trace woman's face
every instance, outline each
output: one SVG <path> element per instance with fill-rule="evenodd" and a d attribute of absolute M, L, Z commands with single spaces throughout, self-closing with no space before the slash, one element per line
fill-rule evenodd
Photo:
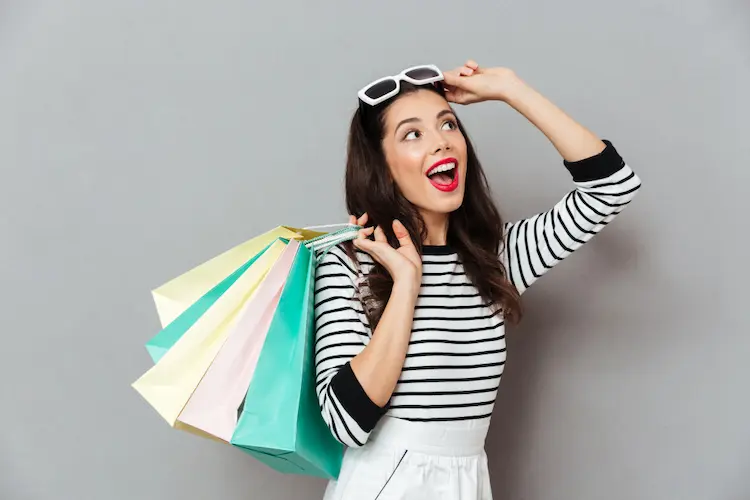
<path fill-rule="evenodd" d="M 464 197 L 467 162 L 466 141 L 458 126 L 456 118 L 446 100 L 432 90 L 419 90 L 399 98 L 386 110 L 384 135 L 382 145 L 391 174 L 402 194 L 424 214 L 448 214 L 460 208 Z"/>

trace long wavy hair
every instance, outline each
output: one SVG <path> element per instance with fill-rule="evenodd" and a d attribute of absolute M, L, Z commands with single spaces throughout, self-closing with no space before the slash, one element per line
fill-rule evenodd
<path fill-rule="evenodd" d="M 345 181 L 346 201 L 348 212 L 357 216 L 368 212 L 368 226 L 381 226 L 390 244 L 397 247 L 398 243 L 392 228 L 392 220 L 397 219 L 404 224 L 421 255 L 424 240 L 427 236 L 424 221 L 418 209 L 403 196 L 392 177 L 382 148 L 385 126 L 385 113 L 390 105 L 403 96 L 422 90 L 434 91 L 443 96 L 441 85 L 414 86 L 402 81 L 399 95 L 375 107 L 361 103 L 352 117 L 348 139 Z M 447 243 L 457 253 L 467 275 L 484 299 L 504 314 L 506 320 L 514 324 L 521 319 L 522 310 L 519 292 L 509 280 L 505 269 L 499 258 L 503 243 L 504 224 L 492 199 L 487 179 L 462 123 L 458 119 L 458 126 L 467 143 L 467 167 L 465 193 L 462 205 L 449 215 Z M 392 290 L 393 279 L 382 265 L 375 263 L 360 291 L 366 314 L 373 330 L 379 321 Z M 350 243 L 346 245 L 346 252 L 357 262 L 354 246 Z"/>

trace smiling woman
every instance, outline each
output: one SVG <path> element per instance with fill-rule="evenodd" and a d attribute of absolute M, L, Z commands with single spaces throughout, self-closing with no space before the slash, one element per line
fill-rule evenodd
<path fill-rule="evenodd" d="M 339 479 L 329 483 L 325 498 L 488 500 L 492 497 L 484 443 L 506 357 L 504 324 L 521 318 L 520 297 L 536 280 L 597 234 L 628 204 L 640 187 L 640 181 L 609 142 L 600 140 L 504 68 L 484 69 L 469 61 L 465 66 L 444 75 L 434 66 L 411 68 L 396 76 L 379 79 L 360 90 L 360 105 L 351 122 L 346 173 L 346 195 L 352 223 L 367 226 L 352 244 L 342 244 L 325 255 L 317 270 L 315 287 L 316 355 L 316 390 L 323 417 L 334 436 L 348 447 Z M 563 156 L 563 163 L 573 176 L 574 187 L 550 210 L 517 222 L 503 223 L 490 195 L 485 175 L 467 134 L 449 103 L 466 103 L 497 99 L 509 103 L 544 133 Z"/>
<path fill-rule="evenodd" d="M 395 220 L 404 227 L 419 254 L 424 253 L 424 248 L 454 248 L 461 251 L 466 272 L 481 294 L 503 309 L 508 320 L 519 320 L 521 315 L 520 298 L 517 289 L 506 279 L 506 270 L 498 255 L 503 236 L 503 223 L 492 199 L 484 172 L 466 131 L 445 97 L 441 82 L 425 86 L 402 82 L 397 97 L 373 107 L 361 104 L 351 122 L 346 173 L 346 190 L 348 210 L 353 214 L 368 214 L 361 222 L 377 227 L 389 244 L 398 248 L 400 244 L 391 222 Z M 368 274 L 367 292 L 362 295 L 371 324 L 377 324 L 394 285 L 394 274 L 376 259 L 373 270 Z"/>

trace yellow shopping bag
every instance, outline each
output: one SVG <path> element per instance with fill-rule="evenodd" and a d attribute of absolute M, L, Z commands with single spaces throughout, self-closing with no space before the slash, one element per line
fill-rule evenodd
<path fill-rule="evenodd" d="M 162 326 L 165 327 L 208 291 L 275 240 L 279 238 L 307 240 L 320 236 L 327 233 L 305 229 L 286 226 L 279 226 L 234 247 L 160 286 L 152 291 L 153 297 Z"/>
<path fill-rule="evenodd" d="M 229 288 L 181 337 L 159 360 L 153 367 L 131 385 L 171 426 L 175 426 L 178 417 L 226 339 L 227 335 L 237 318 L 237 314 L 252 295 L 283 251 L 287 244 L 277 238 Z M 185 299 L 193 293 L 201 293 L 198 289 L 221 279 L 234 270 L 230 268 L 230 262 L 238 268 L 242 264 L 240 256 L 251 257 L 255 239 L 220 256 L 218 261 L 214 259 L 199 273 L 188 272 L 177 279 L 187 276 L 183 283 L 195 286 L 193 291 L 182 294 L 180 298 Z M 295 239 L 305 239 L 306 234 L 300 231 L 289 235 Z M 283 228 L 292 233 L 293 229 Z M 174 291 L 183 292 L 175 287 Z M 208 268 L 212 273 L 204 272 Z"/>

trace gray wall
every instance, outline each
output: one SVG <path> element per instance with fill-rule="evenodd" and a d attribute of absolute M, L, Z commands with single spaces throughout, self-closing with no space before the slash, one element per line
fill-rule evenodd
<path fill-rule="evenodd" d="M 673 1 L 600 2 L 595 0 L 503 2 L 337 2 L 165 1 L 14 1 L 0 2 L 0 333 L 0 498 L 9 500 L 86 499 L 307 499 L 321 496 L 323 481 L 278 475 L 241 453 L 171 429 L 128 385 L 150 365 L 142 345 L 159 327 L 148 290 L 271 225 L 345 222 L 341 181 L 347 123 L 361 83 L 421 61 L 451 67 L 472 56 L 484 65 L 508 65 L 584 124 L 613 141 L 645 183 L 636 203 L 612 226 L 528 292 L 527 322 L 509 334 L 509 359 L 488 444 L 496 498 L 538 500 L 750 499 L 750 395 L 750 322 L 746 306 L 748 240 L 745 213 L 749 176 L 750 6 L 744 1 Z M 484 162 L 502 211 L 510 219 L 548 208 L 572 185 L 556 152 L 542 135 L 512 110 L 497 103 L 460 109 Z"/>

